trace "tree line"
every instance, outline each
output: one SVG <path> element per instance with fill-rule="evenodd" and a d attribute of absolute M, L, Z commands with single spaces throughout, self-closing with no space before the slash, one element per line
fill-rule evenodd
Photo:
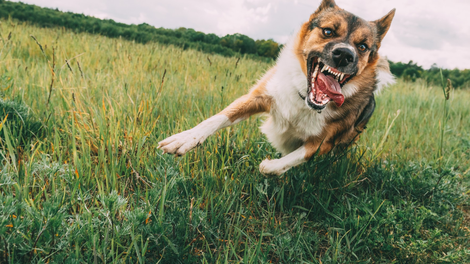
<path fill-rule="evenodd" d="M 424 79 L 427 83 L 437 85 L 441 85 L 444 80 L 449 79 L 452 81 L 452 85 L 456 88 L 470 88 L 470 69 L 461 70 L 457 69 L 442 69 L 437 66 L 437 64 L 433 64 L 429 69 L 423 69 L 423 67 L 412 61 L 405 63 L 399 62 L 395 63 L 389 60 L 391 72 L 396 76 L 404 78 L 406 80 L 414 81 L 417 79 Z"/>
<path fill-rule="evenodd" d="M 111 19 L 100 19 L 90 16 L 68 12 L 62 12 L 57 9 L 43 8 L 38 6 L 21 3 L 0 0 L 0 18 L 11 18 L 31 23 L 43 27 L 62 27 L 80 32 L 86 32 L 114 38 L 121 37 L 128 40 L 132 40 L 140 43 L 157 42 L 164 44 L 172 44 L 181 47 L 185 49 L 189 48 L 199 50 L 208 53 L 213 53 L 220 54 L 224 56 L 234 56 L 247 55 L 250 57 L 257 57 L 271 60 L 277 58 L 281 47 L 280 45 L 271 39 L 265 40 L 254 40 L 247 36 L 240 34 L 227 35 L 222 38 L 214 34 L 208 34 L 189 28 L 168 29 L 162 28 L 157 28 L 145 23 L 137 25 L 129 25 L 117 22 Z"/>
<path fill-rule="evenodd" d="M 132 25 L 116 22 L 111 19 L 100 19 L 90 16 L 68 12 L 62 12 L 57 9 L 43 8 L 38 6 L 21 3 L 0 0 L 0 18 L 11 18 L 31 23 L 43 27 L 62 27 L 80 32 L 86 32 L 114 38 L 119 37 L 141 43 L 156 42 L 178 46 L 184 49 L 195 49 L 206 53 L 223 55 L 229 57 L 243 55 L 252 58 L 270 61 L 277 58 L 282 46 L 271 39 L 265 40 L 254 40 L 243 34 L 233 34 L 220 37 L 215 34 L 208 34 L 189 28 L 168 29 L 155 27 L 145 23 L 137 25 Z M 436 65 L 426 70 L 412 61 L 407 63 L 397 62 L 390 62 L 391 70 L 394 75 L 413 81 L 420 78 L 437 85 L 441 83 L 441 70 Z M 442 69 L 443 77 L 451 79 L 455 88 L 470 88 L 470 70 L 455 70 Z"/>

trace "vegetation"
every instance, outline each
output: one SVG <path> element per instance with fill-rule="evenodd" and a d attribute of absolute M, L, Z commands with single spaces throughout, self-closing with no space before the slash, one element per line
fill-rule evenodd
<path fill-rule="evenodd" d="M 445 79 L 450 79 L 452 83 L 455 88 L 468 89 L 470 88 L 470 69 L 461 70 L 457 69 L 450 70 L 448 69 L 440 69 L 436 64 L 432 65 L 430 69 L 426 70 L 412 61 L 405 63 L 398 62 L 396 63 L 390 61 L 391 70 L 393 74 L 406 80 L 413 81 L 420 79 L 425 80 L 428 84 L 437 85 L 441 84 L 441 71 Z"/>
<path fill-rule="evenodd" d="M 221 38 L 214 34 L 205 34 L 190 28 L 180 28 L 175 30 L 160 28 L 156 28 L 145 23 L 137 25 L 129 25 L 116 22 L 110 19 L 104 20 L 89 16 L 67 12 L 62 12 L 56 9 L 44 8 L 19 2 L 0 1 L 0 18 L 13 18 L 23 21 L 27 21 L 33 24 L 43 27 L 61 27 L 70 29 L 76 32 L 85 32 L 92 33 L 114 38 L 121 37 L 128 40 L 133 40 L 140 43 L 157 42 L 164 44 L 172 44 L 183 48 L 184 49 L 189 48 L 199 50 L 208 53 L 220 54 L 226 56 L 235 56 L 246 55 L 252 58 L 264 58 L 275 59 L 279 53 L 280 47 L 277 43 L 272 40 L 259 40 L 255 41 L 247 36 L 240 34 L 227 35 Z"/>
<path fill-rule="evenodd" d="M 470 259 L 468 200 L 470 157 L 469 92 L 464 90 L 452 90 L 447 102 L 441 87 L 431 86 L 419 79 L 414 83 L 401 80 L 377 97 L 377 109 L 359 143 L 346 153 L 318 158 L 291 170 L 282 177 L 266 178 L 259 174 L 258 165 L 266 156 L 279 157 L 258 128 L 263 117 L 255 117 L 219 132 L 194 151 L 181 158 L 164 155 L 156 149 L 158 141 L 169 135 L 191 127 L 215 113 L 246 92 L 271 64 L 246 58 L 229 58 L 152 42 L 145 44 L 55 28 L 42 28 L 10 20 L 0 20 L 0 65 L 2 105 L 1 122 L 0 157 L 0 263 L 224 263 L 228 262 L 259 263 L 468 263 Z M 18 119 L 11 116 L 15 111 L 27 128 L 38 121 L 41 125 L 40 132 L 25 138 L 18 128 Z"/>
<path fill-rule="evenodd" d="M 271 39 L 267 40 L 254 40 L 242 34 L 236 34 L 220 37 L 214 34 L 208 34 L 189 28 L 167 29 L 154 27 L 145 23 L 137 25 L 129 25 L 117 22 L 110 19 L 102 19 L 70 12 L 62 12 L 57 9 L 52 9 L 21 3 L 0 0 L 0 18 L 14 18 L 20 21 L 25 21 L 43 27 L 57 27 L 70 29 L 76 32 L 84 32 L 102 35 L 113 38 L 121 38 L 141 43 L 156 42 L 163 44 L 171 44 L 186 49 L 190 48 L 211 54 L 218 54 L 228 57 L 239 57 L 243 55 L 249 58 L 269 62 L 277 57 L 282 46 Z M 430 69 L 426 70 L 412 61 L 408 63 L 390 62 L 392 73 L 407 80 L 414 81 L 418 79 L 423 79 L 431 85 L 440 85 L 440 69 L 434 64 Z M 470 70 L 443 70 L 444 77 L 450 79 L 456 88 L 470 88 Z"/>

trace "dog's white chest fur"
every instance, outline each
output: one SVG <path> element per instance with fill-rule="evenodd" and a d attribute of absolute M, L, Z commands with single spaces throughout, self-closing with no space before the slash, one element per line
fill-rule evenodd
<path fill-rule="evenodd" d="M 325 124 L 325 117 L 329 115 L 329 108 L 327 107 L 319 114 L 311 108 L 306 105 L 303 99 L 299 96 L 299 92 L 305 95 L 307 87 L 307 79 L 301 68 L 298 60 L 295 56 L 293 49 L 293 43 L 289 43 L 283 50 L 277 62 L 275 74 L 267 84 L 267 92 L 273 99 L 273 103 L 268 118 L 261 127 L 262 131 L 273 145 L 277 149 L 284 155 L 291 152 L 299 147 L 307 138 L 320 135 Z"/>

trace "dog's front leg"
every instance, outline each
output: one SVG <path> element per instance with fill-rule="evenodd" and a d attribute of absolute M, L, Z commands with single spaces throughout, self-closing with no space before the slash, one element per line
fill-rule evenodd
<path fill-rule="evenodd" d="M 259 169 L 262 174 L 267 176 L 274 175 L 278 176 L 282 174 L 291 168 L 299 165 L 307 161 L 314 155 L 317 153 L 320 155 L 324 154 L 328 152 L 333 148 L 333 144 L 327 140 L 322 139 L 317 137 L 309 139 L 300 147 L 296 150 L 286 155 L 279 159 L 270 160 L 266 159 L 261 162 Z"/>
<path fill-rule="evenodd" d="M 183 155 L 190 150 L 203 143 L 207 138 L 218 130 L 237 123 L 247 118 L 251 115 L 269 110 L 269 99 L 263 96 L 260 97 L 249 94 L 242 97 L 234 102 L 220 113 L 204 121 L 195 127 L 191 129 L 172 136 L 160 142 L 158 147 L 163 149 L 164 153 L 175 154 L 179 156 Z"/>
<path fill-rule="evenodd" d="M 271 105 L 271 97 L 266 94 L 266 84 L 273 72 L 273 69 L 265 75 L 265 76 L 248 94 L 239 98 L 218 114 L 204 121 L 195 127 L 191 129 L 172 136 L 160 142 L 158 148 L 163 149 L 164 153 L 174 154 L 179 156 L 183 155 L 200 144 L 202 144 L 207 138 L 218 130 L 237 123 L 248 118 L 251 115 L 263 112 L 269 112 Z"/>
<path fill-rule="evenodd" d="M 202 122 L 195 127 L 189 130 L 187 130 L 167 138 L 159 143 L 158 148 L 162 148 L 164 153 L 174 154 L 179 156 L 183 155 L 200 144 L 202 144 L 206 139 L 208 137 L 213 134 L 218 130 L 225 127 L 230 126 L 232 123 L 227 116 L 218 114 Z"/>

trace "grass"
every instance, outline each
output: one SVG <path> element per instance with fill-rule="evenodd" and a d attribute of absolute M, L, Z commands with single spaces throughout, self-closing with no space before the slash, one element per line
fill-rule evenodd
<path fill-rule="evenodd" d="M 156 44 L 144 45 L 64 30 L 43 29 L 9 20 L 1 20 L 0 69 L 3 105 L 10 104 L 29 117 L 21 122 L 2 109 L 0 193 L 0 262 L 5 263 L 365 263 L 462 263 L 470 261 L 468 202 L 470 156 L 469 91 L 452 90 L 446 123 L 442 114 L 445 101 L 441 88 L 400 81 L 377 97 L 377 110 L 358 144 L 342 155 L 320 157 L 293 169 L 280 178 L 264 178 L 258 171 L 258 165 L 266 156 L 279 157 L 258 129 L 263 117 L 254 117 L 234 127 L 221 130 L 196 150 L 181 158 L 163 155 L 156 148 L 158 141 L 169 135 L 189 128 L 221 110 L 233 100 L 246 92 L 270 65 L 252 60 L 210 56 L 194 51 Z M 38 121 L 42 125 L 38 131 L 35 125 Z M 442 154 L 440 140 L 443 131 Z"/>

